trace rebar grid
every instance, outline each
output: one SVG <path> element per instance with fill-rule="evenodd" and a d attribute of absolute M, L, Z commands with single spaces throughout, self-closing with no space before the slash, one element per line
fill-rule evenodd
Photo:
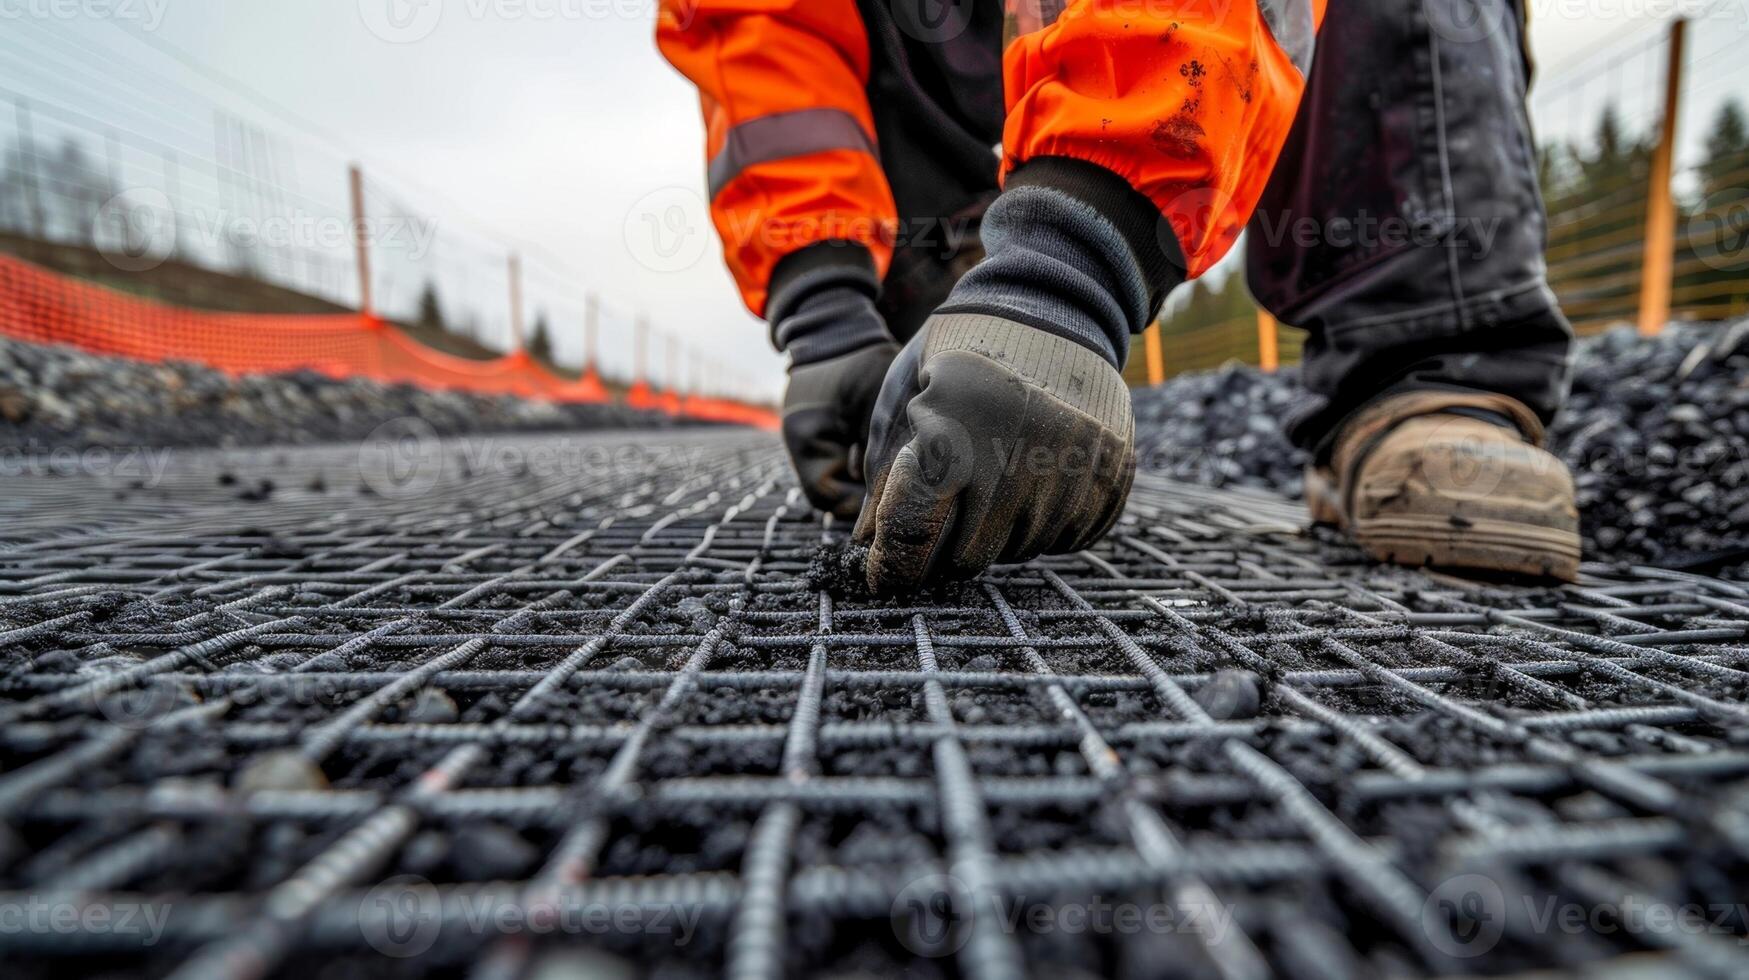
<path fill-rule="evenodd" d="M 805 577 L 813 550 L 844 535 L 805 506 L 768 438 L 719 432 L 647 443 L 605 436 L 609 465 L 528 466 L 553 440 L 509 440 L 494 463 L 439 452 L 436 473 L 335 506 L 333 486 L 358 484 L 378 449 L 181 458 L 150 493 L 96 477 L 25 481 L 0 522 L 0 914 L 0 957 L 44 976 L 95 965 L 193 977 L 287 976 L 312 959 L 400 956 L 407 971 L 524 977 L 587 946 L 681 973 L 766 976 L 898 969 L 1003 977 L 1025 972 L 1243 977 L 1482 973 L 1634 962 L 1670 975 L 1742 975 L 1749 851 L 1749 589 L 1655 569 L 1590 566 L 1577 588 L 1489 585 L 1367 565 L 1347 546 L 1304 531 L 1300 508 L 1261 495 L 1206 491 L 1142 477 L 1119 529 L 1092 551 L 1038 560 L 910 600 L 833 599 Z M 239 501 L 229 487 L 273 478 L 272 500 Z M 118 927 L 129 911 L 162 915 L 155 933 Z"/>

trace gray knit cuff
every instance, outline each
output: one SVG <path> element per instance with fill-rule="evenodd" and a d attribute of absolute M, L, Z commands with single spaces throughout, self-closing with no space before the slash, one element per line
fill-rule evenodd
<path fill-rule="evenodd" d="M 785 257 L 773 272 L 766 312 L 774 347 L 791 355 L 792 365 L 811 363 L 836 357 L 892 338 L 874 303 L 880 293 L 872 256 L 862 244 L 845 241 L 820 242 Z"/>
<path fill-rule="evenodd" d="M 891 339 L 871 296 L 853 287 L 836 285 L 810 292 L 792 312 L 773 327 L 778 348 L 790 354 L 792 366 L 828 360 Z"/>
<path fill-rule="evenodd" d="M 986 313 L 1025 323 L 1086 346 L 1120 369 L 1127 357 L 1130 334 L 1144 329 L 1154 313 L 1155 292 L 1125 235 L 1098 208 L 1065 190 L 1029 183 L 1006 190 L 985 214 L 982 231 L 988 257 L 962 278 L 938 313 Z"/>

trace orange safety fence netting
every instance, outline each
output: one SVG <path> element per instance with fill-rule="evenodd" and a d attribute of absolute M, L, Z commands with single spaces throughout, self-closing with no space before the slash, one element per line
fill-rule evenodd
<path fill-rule="evenodd" d="M 522 350 L 488 361 L 472 361 L 427 348 L 379 318 L 365 314 L 289 315 L 210 312 L 166 305 L 69 278 L 13 257 L 0 255 L 0 335 L 31 342 L 68 345 L 93 353 L 146 361 L 185 360 L 232 374 L 270 373 L 309 369 L 337 378 L 360 378 L 425 387 L 573 403 L 605 403 L 612 396 L 592 370 L 575 380 L 552 374 Z M 769 409 L 726 400 L 652 392 L 640 382 L 627 397 L 633 408 L 668 412 L 685 418 L 777 428 L 777 416 Z"/>

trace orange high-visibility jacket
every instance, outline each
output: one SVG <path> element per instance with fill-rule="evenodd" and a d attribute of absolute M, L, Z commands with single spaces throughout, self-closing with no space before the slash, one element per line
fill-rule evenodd
<path fill-rule="evenodd" d="M 1110 170 L 1153 203 L 1175 238 L 1188 277 L 1199 275 L 1223 256 L 1251 215 L 1290 128 L 1301 94 L 1326 0 L 1006 0 L 1008 41 L 1003 57 L 1006 114 L 1000 170 L 1003 177 L 1035 157 L 1069 157 Z M 855 0 L 662 0 L 656 37 L 664 56 L 700 88 L 707 129 L 708 182 L 713 221 L 724 243 L 726 260 L 751 311 L 763 316 L 773 269 L 784 256 L 819 241 L 852 240 L 868 246 L 878 276 L 885 276 L 898 216 L 882 167 L 867 96 L 870 50 Z"/>

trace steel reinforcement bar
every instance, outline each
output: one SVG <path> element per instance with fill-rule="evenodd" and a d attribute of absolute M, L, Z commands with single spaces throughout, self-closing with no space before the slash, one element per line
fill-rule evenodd
<path fill-rule="evenodd" d="M 1749 922 L 1749 588 L 1655 569 L 1590 565 L 1576 587 L 1488 584 L 1369 565 L 1285 501 L 1142 478 L 1118 530 L 1091 551 L 1042 559 L 901 601 L 822 592 L 809 562 L 846 535 L 806 507 L 768 437 L 717 433 L 457 442 L 175 457 L 154 483 L 109 476 L 23 477 L 0 517 L 0 955 L 27 976 L 114 969 L 213 979 L 291 975 L 309 962 L 398 957 L 398 971 L 516 977 L 635 961 L 670 973 L 751 977 L 868 971 L 1154 975 L 1163 963 L 1218 977 L 1492 973 L 1619 964 L 1682 976 L 1741 975 Z"/>

